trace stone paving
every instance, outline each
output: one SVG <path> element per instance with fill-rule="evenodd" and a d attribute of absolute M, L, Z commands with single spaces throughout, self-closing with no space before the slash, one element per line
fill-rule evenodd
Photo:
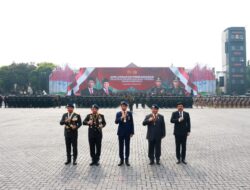
<path fill-rule="evenodd" d="M 103 129 L 104 134 L 100 166 L 89 166 L 90 159 L 86 125 L 79 128 L 79 136 L 78 141 L 79 151 L 78 166 L 65 166 L 66 155 L 63 132 L 63 126 L 59 126 L 59 120 L 66 109 L 8 109 L 0 108 L 0 189 L 69 189 L 183 189 L 250 189 L 250 109 L 187 109 L 191 116 L 192 128 L 191 135 L 188 139 L 187 152 L 187 159 L 188 165 L 176 165 L 173 126 L 169 121 L 172 109 L 159 110 L 165 117 L 167 135 L 162 144 L 162 150 L 161 165 L 148 165 L 149 161 L 147 155 L 146 127 L 141 124 L 145 115 L 149 113 L 149 109 L 140 109 L 134 110 L 135 130 L 135 135 L 131 141 L 131 167 L 118 167 L 119 158 L 118 153 L 118 141 L 116 133 L 117 126 L 114 124 L 115 114 L 118 109 L 103 109 L 99 110 L 106 116 L 107 126 Z M 88 109 L 75 109 L 84 118 L 89 111 Z"/>

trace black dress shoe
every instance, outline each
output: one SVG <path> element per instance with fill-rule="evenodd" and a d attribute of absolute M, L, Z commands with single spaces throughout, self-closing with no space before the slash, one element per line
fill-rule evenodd
<path fill-rule="evenodd" d="M 159 160 L 155 162 L 157 163 L 155 164 L 160 165 L 160 161 Z"/>
<path fill-rule="evenodd" d="M 99 162 L 95 162 L 95 165 L 98 166 L 100 165 Z"/>
<path fill-rule="evenodd" d="M 67 161 L 63 164 L 67 165 L 71 163 L 72 162 L 68 160 L 69 161 Z"/>
<path fill-rule="evenodd" d="M 176 164 L 180 164 L 181 163 L 179 159 L 176 163 Z"/>
<path fill-rule="evenodd" d="M 182 160 L 182 163 L 186 165 L 188 163 L 184 160 Z"/>
<path fill-rule="evenodd" d="M 125 164 L 128 166 L 130 166 L 130 164 L 128 160 L 125 160 Z"/>
<path fill-rule="evenodd" d="M 75 161 L 74 160 L 73 165 L 77 165 L 77 162 Z"/>
<path fill-rule="evenodd" d="M 96 164 L 97 163 L 93 161 L 88 165 L 92 166 Z"/>
<path fill-rule="evenodd" d="M 154 160 L 150 160 L 149 166 L 150 165 L 154 165 Z"/>
<path fill-rule="evenodd" d="M 118 166 L 122 166 L 124 163 L 125 162 L 121 160 L 119 164 L 118 165 Z"/>

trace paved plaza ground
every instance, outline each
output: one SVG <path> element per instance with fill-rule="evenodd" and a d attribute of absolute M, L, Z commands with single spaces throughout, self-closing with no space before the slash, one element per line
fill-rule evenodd
<path fill-rule="evenodd" d="M 0 189 L 83 189 L 190 189 L 250 189 L 250 109 L 186 109 L 190 113 L 192 126 L 191 135 L 188 139 L 187 152 L 187 159 L 188 165 L 176 165 L 175 150 L 173 131 L 173 125 L 169 122 L 171 113 L 175 109 L 165 109 L 159 111 L 165 118 L 167 135 L 162 144 L 162 150 L 161 165 L 148 165 L 149 161 L 147 155 L 146 127 L 142 126 L 143 117 L 149 113 L 149 109 L 134 109 L 135 135 L 131 142 L 131 167 L 118 167 L 119 158 L 118 151 L 117 127 L 114 123 L 115 114 L 119 109 L 103 109 L 99 110 L 106 116 L 107 125 L 103 130 L 104 134 L 100 166 L 89 166 L 90 160 L 87 132 L 87 126 L 82 126 L 79 131 L 78 145 L 79 149 L 78 166 L 65 166 L 66 155 L 63 132 L 63 126 L 58 125 L 62 115 L 66 111 L 65 108 L 37 109 L 7 109 L 1 108 L 0 114 Z M 76 112 L 80 113 L 83 119 L 90 109 L 76 109 Z"/>

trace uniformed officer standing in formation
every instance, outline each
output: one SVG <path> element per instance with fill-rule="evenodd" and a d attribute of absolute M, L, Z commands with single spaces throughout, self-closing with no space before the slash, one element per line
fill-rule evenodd
<path fill-rule="evenodd" d="M 90 155 L 92 159 L 92 161 L 90 164 L 90 166 L 96 165 L 97 167 L 99 164 L 99 162 L 101 153 L 101 149 L 102 137 L 103 137 L 102 132 L 102 128 L 106 126 L 106 122 L 103 114 L 98 113 L 99 107 L 97 104 L 93 104 L 91 108 L 91 113 L 87 115 L 83 122 L 83 125 L 88 125 L 89 127 L 88 131 L 88 135 L 90 151 Z"/>
<path fill-rule="evenodd" d="M 166 91 L 166 90 L 162 85 L 162 81 L 161 77 L 157 76 L 159 77 L 156 77 L 155 82 L 155 87 L 154 87 L 149 91 L 151 91 L 151 95 L 163 95 Z"/>
<path fill-rule="evenodd" d="M 156 158 L 156 164 L 160 165 L 161 147 L 161 141 L 165 136 L 165 127 L 164 116 L 158 113 L 159 109 L 159 106 L 155 104 L 153 104 L 152 107 L 152 113 L 146 116 L 143 122 L 144 127 L 145 126 L 147 125 L 147 134 L 146 138 L 148 139 L 149 150 L 148 148 L 148 156 L 150 160 L 150 165 L 153 165 Z"/>
<path fill-rule="evenodd" d="M 128 166 L 130 166 L 129 160 L 130 150 L 130 140 L 131 138 L 134 134 L 134 125 L 132 113 L 126 109 L 128 108 L 128 104 L 126 101 L 122 101 L 120 105 L 121 107 L 121 111 L 117 112 L 116 116 L 115 123 L 118 124 L 118 131 L 117 133 L 119 141 L 119 150 L 120 162 L 118 165 L 118 166 L 122 166 L 124 163 L 124 143 L 125 145 L 125 164 Z"/>
<path fill-rule="evenodd" d="M 67 160 L 65 163 L 65 165 L 67 165 L 71 163 L 71 145 L 73 148 L 73 165 L 76 165 L 77 156 L 78 152 L 77 147 L 78 129 L 82 124 L 80 115 L 74 112 L 74 105 L 72 104 L 67 104 L 67 113 L 63 114 L 62 118 L 60 122 L 60 125 L 65 125 L 64 133 L 65 139 L 67 156 Z"/>
<path fill-rule="evenodd" d="M 177 164 L 180 164 L 182 160 L 182 163 L 187 164 L 185 160 L 186 154 L 186 146 L 187 136 L 189 136 L 191 129 L 190 117 L 188 112 L 183 111 L 184 108 L 183 103 L 179 102 L 178 104 L 177 102 L 177 111 L 172 113 L 171 119 L 171 123 L 174 123 L 174 131 L 176 147 L 176 152 Z"/>

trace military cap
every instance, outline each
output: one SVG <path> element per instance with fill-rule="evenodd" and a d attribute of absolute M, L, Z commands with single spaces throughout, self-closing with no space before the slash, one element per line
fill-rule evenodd
<path fill-rule="evenodd" d="M 69 107 L 74 108 L 74 107 L 73 103 L 69 103 L 65 106 L 68 108 Z"/>
<path fill-rule="evenodd" d="M 99 109 L 99 106 L 96 104 L 94 104 L 90 107 L 92 108 Z"/>
<path fill-rule="evenodd" d="M 177 82 L 181 80 L 180 79 L 179 77 L 175 77 L 173 81 Z"/>
<path fill-rule="evenodd" d="M 162 81 L 160 76 L 157 76 L 155 79 L 155 81 L 157 81 L 161 82 Z"/>

